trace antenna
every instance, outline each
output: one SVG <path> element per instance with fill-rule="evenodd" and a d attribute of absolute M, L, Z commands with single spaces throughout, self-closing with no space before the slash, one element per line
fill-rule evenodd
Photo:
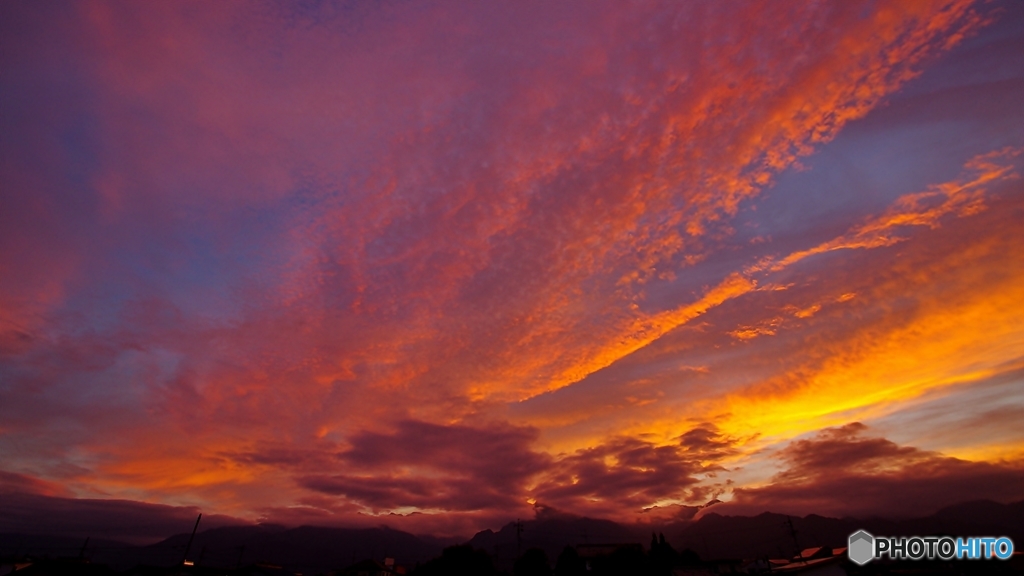
<path fill-rule="evenodd" d="M 191 546 L 199 524 L 202 514 L 200 513 L 197 518 L 196 522 L 185 550 L 182 561 L 183 566 L 187 561 L 187 556 Z"/>
<path fill-rule="evenodd" d="M 802 549 L 799 544 L 797 538 L 797 532 L 793 524 L 791 516 L 787 516 L 787 521 L 783 524 L 788 524 L 789 530 L 792 537 L 797 550 L 797 554 L 800 558 L 803 563 L 806 564 L 806 560 L 802 554 Z"/>
<path fill-rule="evenodd" d="M 80 561 L 84 558 L 84 553 L 89 542 L 90 538 L 91 537 L 87 537 L 80 551 L 79 558 Z"/>

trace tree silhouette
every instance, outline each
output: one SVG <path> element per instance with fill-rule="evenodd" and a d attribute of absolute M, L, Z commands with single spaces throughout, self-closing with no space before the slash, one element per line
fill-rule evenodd
<path fill-rule="evenodd" d="M 490 556 L 484 550 L 477 550 L 468 545 L 451 546 L 444 549 L 441 557 L 430 560 L 415 571 L 416 576 L 494 576 L 496 572 Z"/>
<path fill-rule="evenodd" d="M 514 576 L 551 576 L 551 571 L 548 559 L 546 554 L 541 548 L 531 548 L 515 561 L 513 568 L 513 572 Z"/>
<path fill-rule="evenodd" d="M 700 564 L 701 562 L 700 556 L 694 551 L 686 547 L 679 555 L 678 565 L 693 565 Z"/>
<path fill-rule="evenodd" d="M 595 558 L 591 561 L 592 575 L 597 576 L 621 576 L 625 575 L 638 576 L 649 574 L 649 560 L 641 545 L 635 546 L 622 546 L 615 550 L 609 555 Z"/>
<path fill-rule="evenodd" d="M 652 532 L 652 538 L 649 556 L 652 573 L 658 576 L 668 575 L 679 560 L 679 555 L 671 545 L 666 542 L 663 533 L 656 536 Z"/>
<path fill-rule="evenodd" d="M 575 548 L 567 545 L 560 554 L 556 562 L 554 572 L 554 576 L 584 576 L 586 573 L 586 565 L 579 555 Z"/>

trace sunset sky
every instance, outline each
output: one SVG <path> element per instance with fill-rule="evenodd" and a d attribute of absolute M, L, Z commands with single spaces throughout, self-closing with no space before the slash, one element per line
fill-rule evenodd
<path fill-rule="evenodd" d="M 630 523 L 692 518 L 711 499 L 722 514 L 926 515 L 945 505 L 983 497 L 1003 502 L 1024 499 L 1024 3 L 1018 1 L 808 2 L 192 2 L 31 2 L 0 2 L 0 506 L 6 531 L 36 529 L 35 520 L 131 524 L 130 517 L 166 518 L 181 533 L 199 509 L 213 521 L 391 527 L 415 532 L 464 535 L 549 509 Z"/>

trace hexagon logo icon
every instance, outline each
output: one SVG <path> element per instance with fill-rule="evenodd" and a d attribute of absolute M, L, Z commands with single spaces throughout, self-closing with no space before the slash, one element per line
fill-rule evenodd
<path fill-rule="evenodd" d="M 874 539 L 872 535 L 863 530 L 859 530 L 849 536 L 848 545 L 848 556 L 850 560 L 859 565 L 863 565 L 873 559 L 873 541 Z"/>

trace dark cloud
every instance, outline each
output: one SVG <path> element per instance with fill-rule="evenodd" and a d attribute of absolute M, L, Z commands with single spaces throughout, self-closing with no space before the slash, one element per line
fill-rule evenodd
<path fill-rule="evenodd" d="M 312 448 L 299 448 L 279 443 L 262 443 L 251 450 L 239 452 L 226 452 L 224 456 L 236 462 L 247 464 L 263 465 L 292 470 L 306 471 L 330 469 L 334 462 L 334 457 L 338 449 L 334 443 L 319 442 L 320 446 Z"/>
<path fill-rule="evenodd" d="M 735 452 L 735 440 L 722 435 L 709 423 L 688 432 L 666 447 L 640 438 L 618 437 L 593 447 L 554 457 L 533 450 L 537 430 L 501 424 L 489 428 L 464 425 L 445 426 L 410 420 L 401 422 L 392 433 L 364 432 L 352 437 L 350 448 L 337 454 L 328 468 L 318 472 L 306 464 L 298 464 L 297 482 L 303 487 L 321 494 L 338 496 L 376 511 L 408 507 L 459 512 L 517 510 L 532 500 L 543 509 L 557 509 L 572 513 L 618 516 L 625 509 L 630 514 L 650 508 L 662 499 L 682 499 L 702 503 L 720 490 L 702 484 L 706 477 L 723 469 L 715 462 Z M 276 454 L 273 458 L 284 462 L 310 461 L 309 457 Z M 671 515 L 693 515 L 692 510 L 676 511 L 672 508 Z M 270 455 L 249 457 L 265 460 Z"/>
<path fill-rule="evenodd" d="M 907 517 L 928 515 L 943 507 L 969 500 L 984 499 L 1007 502 L 1024 498 L 1024 462 L 972 462 L 896 444 L 884 438 L 866 436 L 867 427 L 860 423 L 852 423 L 842 427 L 822 430 L 812 438 L 796 441 L 777 454 L 787 467 L 763 487 L 735 489 L 733 501 L 715 509 L 722 514 L 755 514 L 766 511 L 803 515 L 811 513 L 835 516 L 856 516 Z"/>
<path fill-rule="evenodd" d="M 687 520 L 712 504 L 718 513 L 748 515 L 769 511 L 802 515 L 907 517 L 927 515 L 944 506 L 979 498 L 1010 502 L 1024 497 L 1024 467 L 1019 463 L 968 462 L 871 436 L 861 422 L 822 430 L 813 437 L 792 442 L 776 454 L 786 468 L 761 488 L 735 488 L 731 502 L 720 503 L 715 499 L 730 482 L 720 483 L 710 477 L 725 469 L 717 462 L 736 453 L 738 442 L 706 424 L 681 435 L 674 444 L 662 446 L 641 438 L 617 437 L 593 447 L 552 458 L 533 450 L 537 430 L 501 424 L 489 428 L 465 425 L 445 426 L 406 420 L 390 433 L 365 432 L 352 438 L 347 449 L 340 451 L 326 442 L 320 449 L 290 452 L 280 448 L 235 455 L 237 461 L 289 468 L 306 495 L 289 507 L 268 507 L 261 510 L 261 520 L 290 525 L 376 526 L 383 522 L 403 529 L 441 533 L 468 532 L 527 512 L 530 500 L 537 517 L 585 515 L 618 519 Z M 200 509 L 118 500 L 64 498 L 57 485 L 22 474 L 0 474 L 0 531 L 87 535 L 138 542 L 155 540 L 186 530 Z M 204 527 L 245 522 L 225 516 L 204 517 Z"/>
<path fill-rule="evenodd" d="M 667 499 L 703 502 L 708 497 L 709 487 L 700 485 L 705 477 L 723 469 L 714 462 L 726 455 L 734 453 L 733 440 L 722 435 L 708 424 L 681 435 L 676 444 L 661 446 L 638 438 L 618 438 L 592 448 L 582 449 L 558 459 L 548 476 L 535 489 L 536 498 L 543 503 L 584 513 L 595 508 L 640 511 L 653 509 L 656 502 Z M 671 514 L 693 515 L 686 509 Z"/>
<path fill-rule="evenodd" d="M 417 421 L 407 420 L 399 423 L 394 432 L 384 433 L 365 431 L 352 436 L 350 448 L 338 454 L 335 466 L 344 469 L 344 473 L 304 474 L 298 478 L 299 485 L 319 492 L 342 496 L 376 510 L 411 507 L 460 511 L 509 508 L 526 503 L 525 487 L 532 478 L 549 467 L 551 458 L 531 448 L 537 437 L 536 429 L 499 425 L 489 428 L 460 425 L 445 426 Z"/>
<path fill-rule="evenodd" d="M 125 500 L 79 499 L 11 491 L 3 493 L 0 499 L 0 533 L 43 534 L 110 539 L 136 544 L 152 543 L 176 534 L 185 533 L 191 530 L 200 511 L 197 507 L 164 505 Z M 208 514 L 203 516 L 201 527 L 205 529 L 230 525 L 248 524 L 243 520 L 224 515 Z"/>
<path fill-rule="evenodd" d="M 425 422 L 407 420 L 398 424 L 397 429 L 392 435 L 361 431 L 351 439 L 352 448 L 339 456 L 348 464 L 373 467 L 413 463 L 422 463 L 443 469 L 468 470 L 476 477 L 500 484 L 506 476 L 527 477 L 541 470 L 548 461 L 547 457 L 531 451 L 529 447 L 537 438 L 539 431 L 533 428 L 519 427 L 503 424 L 490 428 L 461 425 L 444 426 Z"/>
<path fill-rule="evenodd" d="M 696 458 L 711 460 L 717 460 L 727 456 L 735 455 L 738 451 L 736 447 L 737 443 L 735 439 L 723 436 L 713 424 L 704 424 L 685 433 L 679 437 L 679 445 L 685 450 L 686 454 Z"/>
<path fill-rule="evenodd" d="M 301 485 L 315 491 L 343 496 L 350 500 L 362 503 L 374 510 L 386 510 L 404 507 L 414 507 L 426 510 L 467 511 L 494 508 L 511 508 L 522 501 L 522 494 L 509 494 L 494 486 L 483 484 L 479 479 L 447 476 L 437 479 L 420 476 L 403 477 L 397 478 L 379 474 L 361 476 L 349 475 L 309 476 L 300 479 Z"/>

